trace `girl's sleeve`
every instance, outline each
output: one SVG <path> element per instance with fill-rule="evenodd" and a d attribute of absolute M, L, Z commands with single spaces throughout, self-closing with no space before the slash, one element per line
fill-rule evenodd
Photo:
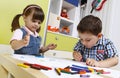
<path fill-rule="evenodd" d="M 11 42 L 13 40 L 21 40 L 23 35 L 23 33 L 20 29 L 16 29 L 13 33 L 13 35 L 10 41 Z"/>

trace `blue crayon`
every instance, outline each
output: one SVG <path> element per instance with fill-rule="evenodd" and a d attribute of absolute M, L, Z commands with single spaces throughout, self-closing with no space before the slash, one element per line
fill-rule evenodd
<path fill-rule="evenodd" d="M 75 65 L 73 65 L 71 66 L 83 69 L 88 69 L 88 67 L 86 67 Z"/>
<path fill-rule="evenodd" d="M 74 71 L 78 71 L 78 72 L 82 70 L 86 70 L 84 71 L 89 72 L 91 71 L 88 69 L 79 68 L 75 67 L 71 67 L 71 70 Z"/>

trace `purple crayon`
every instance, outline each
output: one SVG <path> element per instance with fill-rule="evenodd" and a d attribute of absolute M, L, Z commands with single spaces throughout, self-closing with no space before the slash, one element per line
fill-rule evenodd
<path fill-rule="evenodd" d="M 89 78 L 91 76 L 89 75 L 80 75 L 80 78 Z"/>

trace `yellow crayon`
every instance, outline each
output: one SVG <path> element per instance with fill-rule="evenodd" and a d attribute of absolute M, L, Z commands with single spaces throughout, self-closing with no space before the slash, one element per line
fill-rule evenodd
<path fill-rule="evenodd" d="M 25 68 L 29 68 L 29 66 L 27 65 L 21 64 L 17 64 L 17 66 L 24 67 Z"/>
<path fill-rule="evenodd" d="M 56 71 L 58 75 L 61 75 L 60 70 L 59 68 L 55 68 L 55 72 Z"/>
<path fill-rule="evenodd" d="M 94 69 L 93 68 L 89 68 L 88 66 L 88 69 L 92 72 L 90 73 L 94 73 Z"/>

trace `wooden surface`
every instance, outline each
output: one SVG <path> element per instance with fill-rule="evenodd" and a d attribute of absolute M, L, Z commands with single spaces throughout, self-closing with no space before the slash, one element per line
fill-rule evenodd
<path fill-rule="evenodd" d="M 0 62 L 1 66 L 2 66 L 10 73 L 16 78 L 48 78 L 48 77 L 38 70 L 33 69 L 29 68 L 23 68 L 16 65 L 19 63 L 24 63 L 22 61 L 15 59 L 10 56 L 10 54 L 1 54 L 0 57 Z M 1 78 L 6 78 L 4 77 L 0 77 Z M 4 72 L 5 74 L 5 71 Z"/>
<path fill-rule="evenodd" d="M 7 78 L 8 77 L 8 73 L 4 68 L 4 67 L 0 65 L 0 78 Z"/>

